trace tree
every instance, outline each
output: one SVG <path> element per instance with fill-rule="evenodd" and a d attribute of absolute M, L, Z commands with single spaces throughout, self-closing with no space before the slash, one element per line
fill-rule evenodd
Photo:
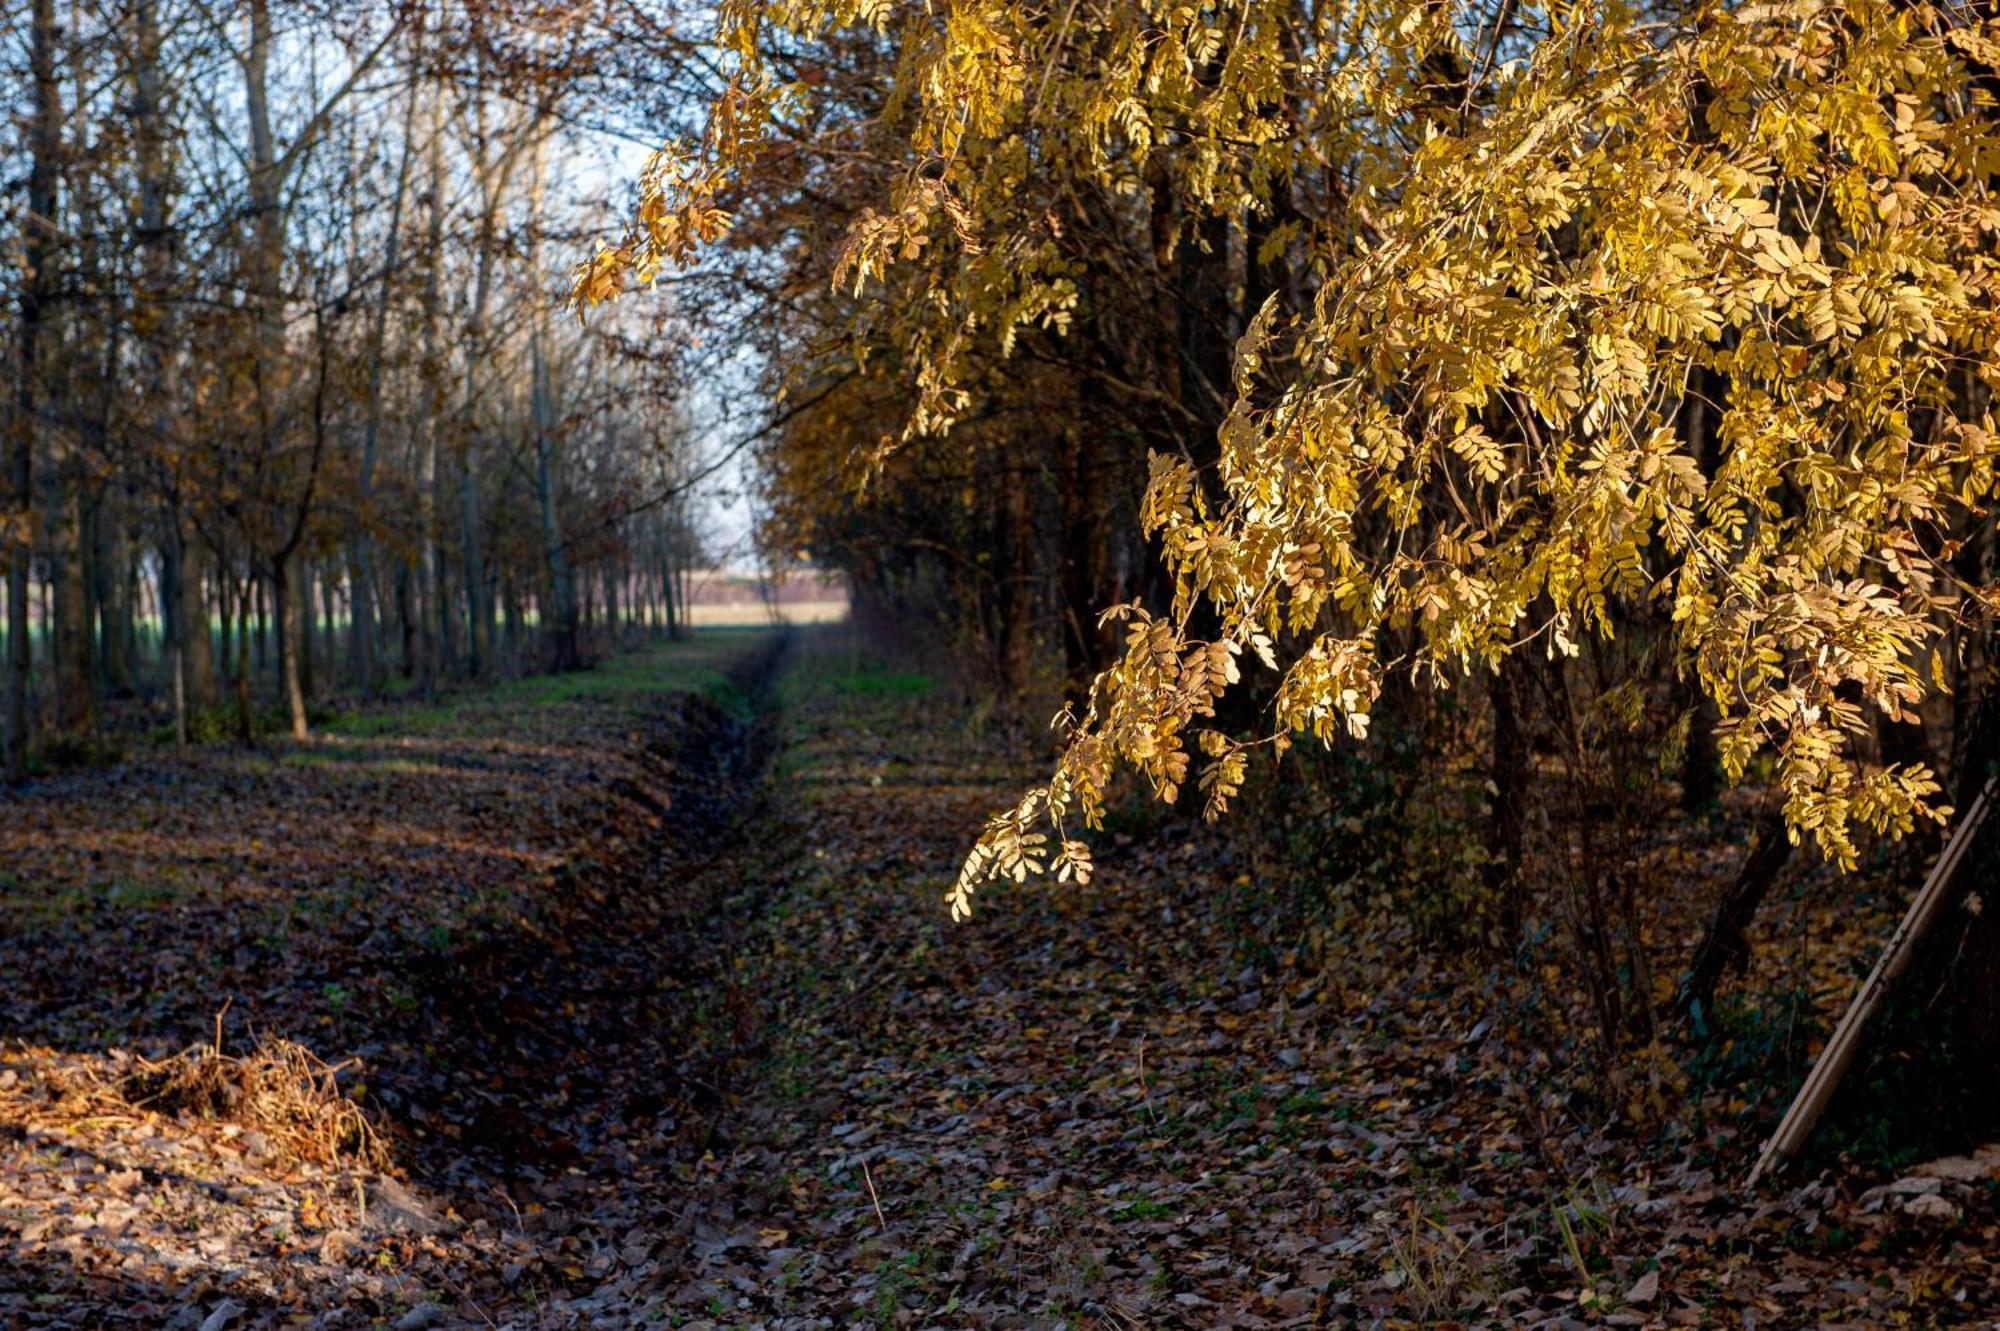
<path fill-rule="evenodd" d="M 24 9 L 3 48 L 18 129 L 0 150 L 19 189 L 4 194 L 11 261 L 0 268 L 10 316 L 0 477 L 0 562 L 7 569 L 7 771 L 18 781 L 32 763 L 89 760 L 97 713 L 114 711 L 120 732 L 164 709 L 176 736 L 195 741 L 223 729 L 221 676 L 233 680 L 235 734 L 254 742 L 274 701 L 290 733 L 304 737 L 313 691 L 375 690 L 391 662 L 434 685 L 494 669 L 493 597 L 508 586 L 515 623 L 562 623 L 534 574 L 556 556 L 572 565 L 561 586 L 613 587 L 631 543 L 650 538 L 644 506 L 596 507 L 601 496 L 651 488 L 658 457 L 622 459 L 619 434 L 592 430 L 588 414 L 623 394 L 640 420 L 680 386 L 629 356 L 603 365 L 604 382 L 579 382 L 583 335 L 528 316 L 551 282 L 532 262 L 539 234 L 569 226 L 579 203 L 565 178 L 533 204 L 520 165 L 534 142 L 566 160 L 600 147 L 604 135 L 555 113 L 565 98 L 590 93 L 609 37 L 568 10 L 376 3 L 333 13 L 315 0 L 79 0 Z M 524 392 L 537 350 L 544 360 L 541 426 Z M 546 443 L 548 511 L 535 491 L 533 456 Z M 409 629 L 400 655 L 380 624 L 401 615 Z M 665 45 L 621 57 L 642 62 L 681 59 Z"/>
<path fill-rule="evenodd" d="M 1073 320 L 1077 261 L 1034 183 L 1076 177 L 1127 198 L 1146 187 L 1165 235 L 1215 250 L 1211 221 L 1266 228 L 1260 263 L 1304 239 L 1310 301 L 1294 309 L 1274 291 L 1241 331 L 1213 447 L 1155 451 L 1142 515 L 1175 581 L 1170 605 L 1123 607 L 1123 650 L 1064 723 L 1068 743 L 1054 780 L 989 825 L 951 897 L 960 913 L 983 881 L 1089 869 L 1071 824 L 1097 822 L 1114 768 L 1130 764 L 1170 801 L 1192 782 L 1213 814 L 1228 806 L 1255 747 L 1363 735 L 1388 671 L 1442 682 L 1531 651 L 1561 655 L 1665 605 L 1677 666 L 1714 705 L 1720 759 L 1732 778 L 1769 753 L 1790 829 L 1852 864 L 1857 825 L 1892 835 L 1944 814 L 1928 764 L 1875 762 L 1857 745 L 1944 681 L 1944 628 L 1989 613 L 1992 593 L 1957 576 L 1950 561 L 1991 503 L 1995 117 L 1989 87 L 1995 20 L 1981 13 L 1880 4 L 1648 10 L 1612 5 L 1446 7 L 1373 1 L 1300 14 L 1257 1 L 1164 15 L 1124 4 L 944 11 L 742 4 L 726 8 L 720 36 L 736 63 L 699 148 L 664 153 L 649 176 L 633 232 L 579 270 L 577 298 L 588 303 L 680 263 L 728 222 L 717 200 L 761 161 L 812 89 L 783 78 L 787 46 L 872 26 L 897 50 L 890 126 L 902 164 L 881 204 L 857 215 L 833 275 L 908 389 L 905 424 L 867 466 L 972 418 L 982 351 L 1005 357 L 1036 329 Z M 1243 735 L 1216 721 L 1252 661 L 1274 674 L 1268 719 Z M 1721 380 L 1711 472 L 1687 437 L 1685 404 L 1709 374 Z"/>
<path fill-rule="evenodd" d="M 6 674 L 6 777 L 16 783 L 25 778 L 29 735 L 27 689 L 31 658 L 29 607 L 29 570 L 34 532 L 34 442 L 45 410 L 40 396 L 45 332 L 59 281 L 55 235 L 62 112 L 56 62 L 57 34 L 53 0 L 34 0 L 30 18 L 30 70 L 34 99 L 28 125 L 30 168 L 22 247 L 25 270 L 19 295 L 17 378 L 9 457 L 11 501 L 8 525 L 8 654 Z"/>

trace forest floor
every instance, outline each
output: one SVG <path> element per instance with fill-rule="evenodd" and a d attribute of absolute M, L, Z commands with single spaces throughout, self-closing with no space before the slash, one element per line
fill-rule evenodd
<path fill-rule="evenodd" d="M 1373 945 L 1311 961 L 1245 932 L 1242 866 L 1220 836 L 1173 820 L 1142 825 L 1104 849 L 1094 885 L 993 891 L 972 924 L 950 925 L 941 896 L 978 821 L 1035 776 L 1033 749 L 931 678 L 819 628 L 786 636 L 716 635 L 619 657 L 587 675 L 531 680 L 350 719 L 310 746 L 213 747 L 34 786 L 0 822 L 0 1326 L 347 1326 L 1018 1327 L 1983 1325 L 2000 1315 L 2000 1150 L 1887 1173 L 1828 1168 L 1746 1196 L 1736 1188 L 1749 1143 L 1633 1131 L 1585 1106 L 1489 972 Z"/>

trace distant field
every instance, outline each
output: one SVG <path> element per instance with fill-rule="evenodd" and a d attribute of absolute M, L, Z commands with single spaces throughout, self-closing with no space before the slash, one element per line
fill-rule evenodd
<path fill-rule="evenodd" d="M 848 603 L 844 600 L 805 601 L 771 607 L 757 602 L 726 604 L 696 604 L 689 607 L 690 621 L 696 627 L 718 627 L 766 624 L 773 622 L 774 610 L 778 622 L 804 625 L 840 622 L 848 616 Z"/>

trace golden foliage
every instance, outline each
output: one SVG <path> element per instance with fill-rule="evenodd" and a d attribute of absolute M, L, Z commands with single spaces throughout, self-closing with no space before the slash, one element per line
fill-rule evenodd
<path fill-rule="evenodd" d="M 718 182 L 753 158 L 776 107 L 801 104 L 806 91 L 777 84 L 762 54 L 772 34 L 810 40 L 859 25 L 891 36 L 898 53 L 892 100 L 913 168 L 850 230 L 835 277 L 899 356 L 914 403 L 903 438 L 948 431 L 965 405 L 959 377 L 973 343 L 1007 353 L 1023 327 L 1063 328 L 1078 298 L 1073 262 L 1026 183 L 1053 173 L 1125 198 L 1170 196 L 1184 219 L 1269 217 L 1311 192 L 1318 220 L 1267 243 L 1306 247 L 1316 291 L 1297 315 L 1267 304 L 1236 347 L 1235 392 L 1211 475 L 1179 456 L 1156 456 L 1143 512 L 1177 580 L 1171 614 L 1120 608 L 1126 646 L 1074 718 L 1052 782 L 988 824 L 949 899 L 961 914 L 982 882 L 1089 867 L 1066 827 L 1097 823 L 1114 768 L 1127 764 L 1176 799 L 1200 750 L 1199 790 L 1218 814 L 1242 782 L 1247 744 L 1204 725 L 1248 656 L 1279 674 L 1265 745 L 1363 735 L 1386 671 L 1446 680 L 1530 649 L 1565 654 L 1650 601 L 1667 606 L 1683 667 L 1718 707 L 1722 758 L 1733 777 L 1767 757 L 1795 834 L 1851 865 L 1856 825 L 1893 835 L 1943 813 L 1931 771 L 1862 763 L 1850 742 L 1878 716 L 1902 718 L 1942 681 L 1930 664 L 1942 630 L 1985 593 L 1954 578 L 1951 559 L 1993 496 L 1999 143 L 1988 71 L 2000 52 L 2000 24 L 1962 9 L 1876 0 L 1788 0 L 1659 11 L 1605 0 L 1538 6 L 1347 0 L 1307 10 L 1271 0 L 1075 0 L 1055 7 L 730 0 L 722 26 L 739 69 L 698 159 L 663 158 L 634 238 L 581 271 L 578 297 L 600 299 L 715 233 Z M 1682 422 L 1707 383 L 1717 448 L 1704 460 Z"/>

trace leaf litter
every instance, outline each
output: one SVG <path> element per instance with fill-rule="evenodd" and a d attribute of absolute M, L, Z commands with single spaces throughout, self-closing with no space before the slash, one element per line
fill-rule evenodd
<path fill-rule="evenodd" d="M 628 688 L 467 698 L 443 715 L 386 713 L 321 751 L 199 751 L 154 775 L 80 779 L 30 794 L 7 831 L 5 1048 L 0 1060 L 0 1326 L 1080 1327 L 1969 1325 L 1996 1316 L 1994 1151 L 1947 1158 L 1894 1179 L 1834 1168 L 1755 1197 L 1733 1192 L 1749 1142 L 1639 1133 L 1591 1109 L 1493 975 L 1381 944 L 1306 955 L 1245 940 L 1240 852 L 1216 833 L 1170 820 L 1126 837 L 1090 885 L 996 891 L 970 925 L 951 926 L 941 905 L 970 828 L 1035 770 L 1033 749 L 937 688 L 828 634 L 789 645 L 739 640 L 623 658 Z M 673 653 L 709 653 L 691 677 Z"/>

